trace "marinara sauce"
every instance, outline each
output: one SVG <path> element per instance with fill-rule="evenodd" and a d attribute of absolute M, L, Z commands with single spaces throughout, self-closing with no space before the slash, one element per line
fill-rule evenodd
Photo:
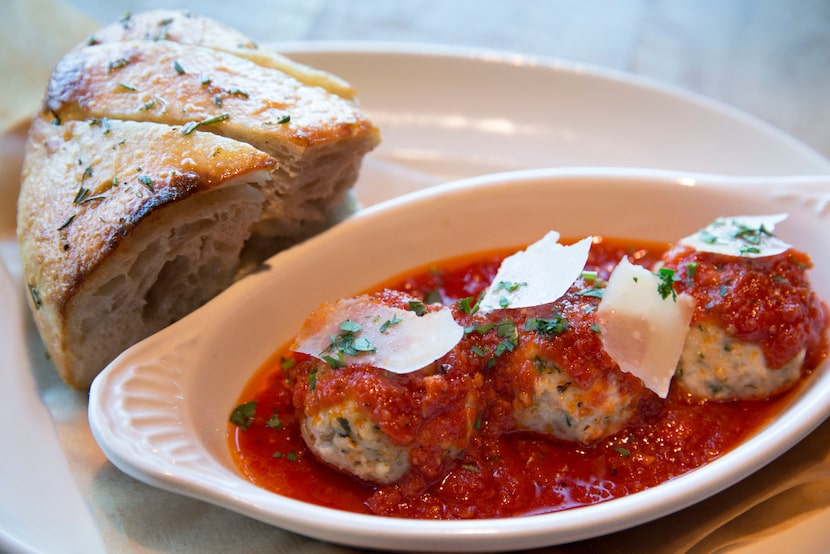
<path fill-rule="evenodd" d="M 673 388 L 667 399 L 645 404 L 635 423 L 615 434 L 589 446 L 559 442 L 529 433 L 504 433 L 500 421 L 506 417 L 497 401 L 491 402 L 488 420 L 463 453 L 447 471 L 429 483 L 406 481 L 384 486 L 366 484 L 318 462 L 299 434 L 299 420 L 292 403 L 293 388 L 289 367 L 304 356 L 284 350 L 277 352 L 254 376 L 240 396 L 240 405 L 256 403 L 256 410 L 243 426 L 230 424 L 228 435 L 231 452 L 240 471 L 256 485 L 295 499 L 342 510 L 410 518 L 443 519 L 507 517 L 552 512 L 605 501 L 647 489 L 708 463 L 739 445 L 785 407 L 794 391 L 764 401 L 706 402 L 693 399 Z M 448 260 L 394 279 L 371 290 L 392 289 L 449 305 L 460 299 L 478 296 L 490 283 L 507 252 L 496 252 Z M 596 238 L 586 267 L 606 279 L 622 256 L 650 268 L 666 250 L 668 245 Z"/>

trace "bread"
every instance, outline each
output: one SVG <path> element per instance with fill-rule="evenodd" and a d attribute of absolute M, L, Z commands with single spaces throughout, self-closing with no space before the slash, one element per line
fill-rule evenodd
<path fill-rule="evenodd" d="M 188 12 L 165 10 L 153 10 L 134 15 L 125 15 L 120 21 L 99 30 L 90 37 L 86 44 L 97 44 L 130 40 L 167 40 L 179 43 L 205 46 L 230 53 L 251 60 L 259 65 L 276 69 L 288 74 L 304 84 L 321 87 L 334 94 L 350 100 L 355 98 L 355 91 L 349 83 L 334 75 L 293 61 L 271 50 L 259 47 L 245 35 L 214 20 Z"/>
<path fill-rule="evenodd" d="M 205 19 L 174 12 L 152 12 L 131 17 L 129 22 L 139 34 L 162 14 L 171 35 L 198 23 L 206 31 L 189 45 L 162 38 L 131 36 L 121 24 L 103 29 L 97 39 L 68 53 L 55 67 L 45 94 L 42 111 L 34 118 L 28 137 L 18 204 L 18 241 L 29 303 L 40 335 L 59 374 L 72 387 L 85 390 L 100 371 L 124 349 L 189 313 L 233 282 L 251 264 L 330 225 L 352 208 L 349 195 L 364 156 L 379 143 L 379 132 L 338 79 L 293 63 L 284 64 L 305 83 L 277 68 L 281 56 L 260 55 L 275 62 L 265 65 L 233 53 L 240 35 Z M 205 39 L 234 41 L 221 48 L 215 44 L 205 45 Z"/>

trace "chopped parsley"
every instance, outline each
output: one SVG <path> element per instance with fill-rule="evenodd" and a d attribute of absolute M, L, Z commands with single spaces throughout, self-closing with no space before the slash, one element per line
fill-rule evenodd
<path fill-rule="evenodd" d="M 273 429 L 282 429 L 283 425 L 279 417 L 278 411 L 275 408 L 272 414 L 269 419 L 265 422 L 266 427 Z"/>
<path fill-rule="evenodd" d="M 569 328 L 569 321 L 557 312 L 554 311 L 552 319 L 546 319 L 533 317 L 529 317 L 525 320 L 524 329 L 527 331 L 534 331 L 541 335 L 545 335 L 551 337 L 562 333 Z"/>
<path fill-rule="evenodd" d="M 289 451 L 287 454 L 280 451 L 275 451 L 272 455 L 272 457 L 277 458 L 284 458 L 291 462 L 295 462 L 299 460 L 299 457 L 295 451 Z"/>
<path fill-rule="evenodd" d="M 659 279 L 657 290 L 661 297 L 664 300 L 671 296 L 673 300 L 676 300 L 676 293 L 674 289 L 674 282 L 676 279 L 675 274 L 675 270 L 669 268 L 661 267 L 656 274 Z"/>
<path fill-rule="evenodd" d="M 579 296 L 601 298 L 603 297 L 604 289 L 597 287 L 588 287 L 580 290 L 575 293 Z"/>
<path fill-rule="evenodd" d="M 582 279 L 587 282 L 593 282 L 599 279 L 597 271 L 583 270 L 581 274 Z"/>
<path fill-rule="evenodd" d="M 527 282 L 500 281 L 496 285 L 492 292 L 504 291 L 508 293 L 513 293 L 523 286 L 527 286 Z M 500 297 L 498 303 L 501 308 L 508 308 L 510 305 L 510 300 L 506 297 Z"/>
<path fill-rule="evenodd" d="M 473 313 L 474 301 L 473 297 L 467 297 L 460 299 L 456 302 L 456 306 L 461 312 L 469 315 Z"/>
<path fill-rule="evenodd" d="M 382 323 L 379 329 L 380 333 L 386 333 L 390 327 L 394 326 L 398 324 L 402 321 L 396 314 L 393 314 L 392 320 L 387 320 Z"/>
<path fill-rule="evenodd" d="M 770 237 L 774 235 L 761 224 L 758 228 L 754 228 L 741 224 L 737 224 L 738 229 L 731 235 L 734 238 L 753 245 L 759 245 L 764 237 Z"/>
<path fill-rule="evenodd" d="M 228 421 L 243 430 L 247 430 L 253 422 L 256 410 L 257 402 L 254 400 L 240 405 L 234 408 Z"/>
<path fill-rule="evenodd" d="M 479 334 L 479 335 L 483 335 L 490 331 L 496 327 L 496 323 L 483 323 L 474 326 L 468 327 L 464 329 L 464 333 L 468 335 L 469 334 L 475 332 Z"/>
<path fill-rule="evenodd" d="M 376 349 L 367 338 L 357 336 L 362 329 L 361 325 L 350 320 L 345 320 L 339 326 L 340 332 L 336 335 L 330 336 L 330 343 L 321 355 L 327 352 L 331 352 L 335 355 L 323 355 L 322 358 L 328 365 L 334 369 L 338 369 L 345 366 L 344 360 L 346 355 L 354 356 L 363 353 L 368 353 L 375 352 Z"/>
<path fill-rule="evenodd" d="M 518 331 L 514 321 L 507 319 L 503 319 L 497 324 L 496 329 L 497 335 L 503 339 L 496 347 L 493 354 L 497 357 L 508 351 L 512 351 L 518 344 Z"/>
<path fill-rule="evenodd" d="M 424 298 L 424 302 L 427 304 L 442 304 L 442 299 L 440 291 L 437 289 L 432 289 L 428 291 Z"/>
<path fill-rule="evenodd" d="M 698 262 L 691 262 L 687 264 L 686 271 L 686 276 L 691 279 L 695 277 L 699 264 Z"/>
<path fill-rule="evenodd" d="M 408 309 L 414 312 L 418 317 L 423 316 L 426 312 L 426 307 L 424 303 L 420 301 L 409 301 L 408 305 Z"/>
<path fill-rule="evenodd" d="M 527 282 L 517 282 L 505 281 L 501 281 L 495 286 L 494 292 L 498 291 L 503 290 L 507 292 L 514 292 L 523 286 L 527 286 Z"/>
<path fill-rule="evenodd" d="M 476 300 L 472 297 L 467 297 L 457 300 L 456 305 L 459 310 L 468 315 L 472 315 L 478 312 L 480 304 L 486 293 L 484 290 L 479 296 Z"/>

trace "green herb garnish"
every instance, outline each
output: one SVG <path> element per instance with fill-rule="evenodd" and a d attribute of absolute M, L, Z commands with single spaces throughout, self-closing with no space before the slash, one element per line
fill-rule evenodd
<path fill-rule="evenodd" d="M 657 290 L 661 297 L 664 300 L 671 296 L 673 300 L 676 300 L 676 293 L 674 289 L 675 271 L 669 268 L 661 267 L 656 274 L 659 279 Z"/>
<path fill-rule="evenodd" d="M 530 317 L 525 320 L 524 329 L 528 331 L 534 331 L 542 335 L 546 335 L 550 337 L 555 336 L 564 332 L 569 328 L 569 323 L 559 312 L 554 312 L 552 319 L 547 319 Z"/>
<path fill-rule="evenodd" d="M 253 422 L 255 414 L 257 402 L 254 400 L 240 405 L 234 408 L 228 421 L 243 430 L 247 430 Z"/>
<path fill-rule="evenodd" d="M 426 307 L 424 303 L 420 301 L 409 301 L 408 305 L 408 309 L 414 312 L 418 317 L 423 316 L 426 312 Z"/>
<path fill-rule="evenodd" d="M 396 315 L 397 314 L 393 314 L 392 320 L 385 320 L 378 330 L 382 333 L 386 333 L 389 328 L 398 324 L 403 320 Z"/>
<path fill-rule="evenodd" d="M 230 119 L 230 113 L 224 113 L 219 115 L 207 118 L 197 122 L 189 122 L 182 127 L 181 133 L 184 135 L 188 135 L 201 126 L 216 124 Z"/>
<path fill-rule="evenodd" d="M 108 67 L 108 73 L 113 71 L 124 67 L 130 63 L 130 60 L 127 58 L 120 58 L 113 61 L 109 62 Z"/>
<path fill-rule="evenodd" d="M 279 417 L 278 411 L 275 408 L 272 414 L 269 419 L 265 422 L 266 427 L 273 429 L 282 429 L 283 425 Z"/>

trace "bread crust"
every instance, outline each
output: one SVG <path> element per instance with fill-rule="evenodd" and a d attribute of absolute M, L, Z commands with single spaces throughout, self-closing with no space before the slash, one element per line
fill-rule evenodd
<path fill-rule="evenodd" d="M 179 43 L 203 46 L 227 52 L 250 60 L 259 65 L 279 70 L 295 78 L 306 85 L 317 86 L 348 100 L 355 100 L 356 92 L 350 84 L 336 75 L 296 62 L 267 48 L 262 48 L 243 34 L 212 19 L 189 12 L 170 10 L 153 10 L 127 16 L 97 31 L 83 44 L 79 48 L 89 45 L 133 40 L 156 41 L 165 40 Z"/>
<path fill-rule="evenodd" d="M 131 40 L 92 46 L 68 53 L 57 65 L 52 74 L 46 94 L 46 108 L 62 120 L 108 117 L 114 119 L 155 122 L 182 126 L 220 118 L 217 122 L 199 129 L 246 141 L 266 151 L 276 148 L 301 150 L 317 144 L 330 143 L 347 138 L 375 134 L 376 130 L 357 105 L 316 87 L 310 87 L 286 74 L 228 53 L 208 48 L 165 41 Z"/>

